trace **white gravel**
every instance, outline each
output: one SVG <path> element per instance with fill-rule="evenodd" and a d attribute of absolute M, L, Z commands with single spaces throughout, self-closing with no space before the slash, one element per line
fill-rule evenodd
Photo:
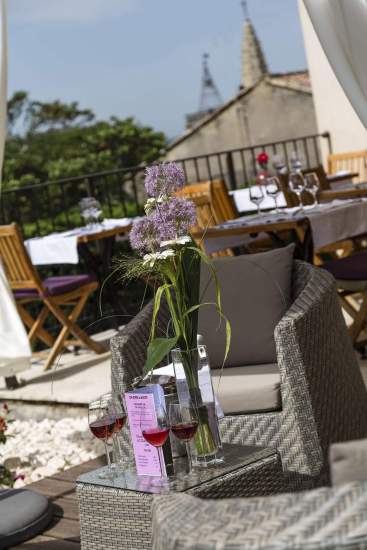
<path fill-rule="evenodd" d="M 52 475 L 87 461 L 103 454 L 103 444 L 93 437 L 88 427 L 87 418 L 64 418 L 60 420 L 51 420 L 46 418 L 42 421 L 30 420 L 16 420 L 8 425 L 7 435 L 8 439 L 5 445 L 0 445 L 0 459 L 10 470 L 15 470 L 17 474 L 25 475 L 24 481 L 19 478 L 16 482 L 15 487 L 19 487 Z"/>

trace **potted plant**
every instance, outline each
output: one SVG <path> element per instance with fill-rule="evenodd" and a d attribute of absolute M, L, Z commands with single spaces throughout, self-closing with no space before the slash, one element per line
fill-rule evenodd
<path fill-rule="evenodd" d="M 152 372 L 172 350 L 179 354 L 185 374 L 191 403 L 196 407 L 198 418 L 198 428 L 195 438 L 195 445 L 198 455 L 203 457 L 213 454 L 216 448 L 215 440 L 208 417 L 208 411 L 203 403 L 199 385 L 198 366 L 200 359 L 197 344 L 198 312 L 200 308 L 210 304 L 200 302 L 200 266 L 202 261 L 207 265 L 216 286 L 216 298 L 215 305 L 219 320 L 225 323 L 227 333 L 225 356 L 227 356 L 230 344 L 230 326 L 221 309 L 220 290 L 214 268 L 210 259 L 195 243 L 189 235 L 190 230 L 196 223 L 196 210 L 193 202 L 174 194 L 185 184 L 185 178 L 182 170 L 175 162 L 151 166 L 146 169 L 145 186 L 148 198 L 145 208 L 146 216 L 134 222 L 130 235 L 131 246 L 138 253 L 136 258 L 124 258 L 121 262 L 121 268 L 125 279 L 141 277 L 154 282 L 154 302 L 153 315 L 144 373 Z M 171 316 L 170 332 L 163 337 L 157 335 L 157 316 L 162 300 L 166 300 Z"/>

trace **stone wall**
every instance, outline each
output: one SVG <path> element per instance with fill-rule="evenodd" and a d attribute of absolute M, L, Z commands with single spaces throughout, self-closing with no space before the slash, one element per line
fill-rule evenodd
<path fill-rule="evenodd" d="M 306 135 L 317 134 L 317 127 L 313 99 L 311 94 L 273 86 L 263 81 L 252 91 L 235 101 L 220 114 L 194 132 L 185 139 L 172 147 L 167 154 L 167 159 L 176 159 L 254 145 L 263 143 L 290 139 Z"/>
<path fill-rule="evenodd" d="M 173 146 L 166 155 L 166 160 L 172 160 L 240 148 L 282 140 L 287 140 L 307 135 L 317 134 L 317 127 L 312 95 L 308 93 L 297 91 L 284 87 L 273 86 L 265 80 L 259 83 L 254 89 L 239 97 L 227 106 L 223 111 L 192 133 L 185 139 Z M 237 173 L 241 172 L 241 165 L 242 161 L 239 154 L 234 155 L 235 170 Z M 246 153 L 245 160 L 248 171 L 252 171 L 252 159 L 250 153 Z M 193 178 L 193 166 L 190 166 L 189 181 Z M 206 162 L 201 161 L 203 170 Z M 219 175 L 219 165 L 217 173 L 212 175 Z M 200 177 L 201 181 L 206 178 Z"/>

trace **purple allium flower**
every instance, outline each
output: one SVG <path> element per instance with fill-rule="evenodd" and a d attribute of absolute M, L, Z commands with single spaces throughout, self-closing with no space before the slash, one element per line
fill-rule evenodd
<path fill-rule="evenodd" d="M 160 239 L 159 226 L 156 221 L 154 215 L 152 216 L 147 216 L 134 222 L 129 237 L 132 248 L 144 253 L 158 251 L 160 244 Z"/>
<path fill-rule="evenodd" d="M 163 195 L 164 196 L 170 195 L 184 186 L 185 178 L 183 170 L 175 163 L 163 163 L 165 164 L 153 165 L 146 168 L 145 175 L 145 186 L 148 196 L 158 198 Z"/>
<path fill-rule="evenodd" d="M 181 197 L 172 197 L 170 200 L 158 207 L 154 215 L 159 229 L 159 233 L 161 241 L 172 240 L 187 234 L 192 227 L 196 224 L 196 209 L 193 202 Z"/>

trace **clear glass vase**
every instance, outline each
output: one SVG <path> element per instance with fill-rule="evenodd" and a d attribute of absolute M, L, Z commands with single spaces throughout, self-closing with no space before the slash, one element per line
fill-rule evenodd
<path fill-rule="evenodd" d="M 198 428 L 194 438 L 191 442 L 192 466 L 205 467 L 216 464 L 222 460 L 221 450 L 222 446 L 219 431 L 215 397 L 206 346 L 201 345 L 187 352 L 177 348 L 172 351 L 172 358 L 176 379 L 178 398 L 182 407 L 189 406 L 194 407 L 197 412 Z"/>

